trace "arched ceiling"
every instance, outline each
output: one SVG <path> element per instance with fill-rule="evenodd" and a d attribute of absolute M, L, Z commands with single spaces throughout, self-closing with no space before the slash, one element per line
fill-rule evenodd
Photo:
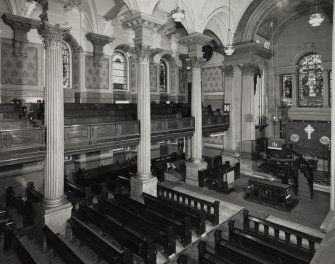
<path fill-rule="evenodd" d="M 315 6 L 315 0 L 254 0 L 243 15 L 239 22 L 235 36 L 234 42 L 236 43 L 252 41 L 257 41 L 262 38 L 268 41 L 274 40 L 287 25 L 294 20 L 302 16 L 310 13 L 312 8 Z M 321 8 L 331 22 L 332 20 L 333 0 L 320 0 Z"/>

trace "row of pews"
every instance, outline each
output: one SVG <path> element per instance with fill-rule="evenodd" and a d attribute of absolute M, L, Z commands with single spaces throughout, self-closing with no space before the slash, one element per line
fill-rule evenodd
<path fill-rule="evenodd" d="M 43 195 L 36 191 L 35 187 L 33 182 L 29 182 L 28 184 L 27 182 L 26 193 L 26 199 L 24 199 L 20 196 L 16 194 L 13 187 L 11 186 L 6 187 L 5 191 L 6 201 L 6 208 L 9 208 L 14 207 L 22 216 L 23 227 L 27 227 L 32 225 L 34 221 L 36 208 L 35 210 L 36 203 L 40 202 L 42 199 Z"/>
<path fill-rule="evenodd" d="M 225 263 L 265 264 L 278 264 L 282 263 L 289 264 L 306 264 L 310 262 L 315 252 L 316 248 L 321 242 L 321 238 L 315 237 L 284 226 L 279 225 L 256 217 L 249 214 L 248 210 L 244 210 L 243 215 L 243 228 L 235 227 L 235 220 L 230 220 L 228 224 L 229 228 L 229 240 L 222 238 L 222 230 L 216 230 L 214 234 L 215 240 L 214 251 L 207 242 L 202 241 L 198 244 L 199 254 L 199 264 L 204 263 L 209 264 L 214 263 L 218 264 Z"/>
<path fill-rule="evenodd" d="M 213 225 L 217 225 L 219 221 L 219 201 L 210 202 L 178 192 L 168 188 L 158 185 L 158 197 L 143 193 L 144 204 L 132 199 L 126 194 L 117 193 L 114 199 L 109 199 L 105 196 L 99 196 L 98 204 L 91 204 L 87 197 L 86 189 L 65 179 L 65 193 L 70 201 L 71 195 L 76 197 L 78 206 L 74 208 L 71 218 L 68 222 L 73 236 L 97 254 L 97 262 L 102 261 L 109 263 L 134 263 L 136 258 L 140 258 L 146 263 L 155 264 L 158 250 L 167 258 L 176 254 L 177 240 L 184 248 L 192 243 L 192 233 L 201 236 L 206 232 L 206 220 L 210 221 Z M 86 263 L 81 255 L 72 250 L 60 235 L 53 232 L 49 227 L 45 225 L 43 232 L 47 243 L 47 248 L 53 251 L 54 255 L 68 263 Z M 18 210 L 25 204 L 29 204 L 28 210 L 30 218 L 26 226 L 32 226 L 35 213 L 35 205 L 42 200 L 42 195 L 35 190 L 33 183 L 28 183 L 26 190 L 26 200 L 17 196 L 11 187 L 7 187 L 6 192 L 8 208 L 15 206 Z M 13 244 L 7 244 L 7 248 L 14 245 L 16 250 L 27 252 L 26 248 L 20 244 L 20 237 L 15 238 L 15 231 L 9 236 L 11 241 L 18 241 Z M 37 263 L 33 257 L 24 253 L 25 263 Z"/>

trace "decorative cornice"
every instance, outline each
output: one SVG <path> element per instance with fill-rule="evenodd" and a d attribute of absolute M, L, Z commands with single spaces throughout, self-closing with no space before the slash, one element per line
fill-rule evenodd
<path fill-rule="evenodd" d="M 164 21 L 156 17 L 146 14 L 139 12 L 129 17 L 122 20 L 122 23 L 128 27 L 133 29 L 139 27 L 145 27 L 153 29 L 158 28 L 165 23 L 164 22 Z"/>
<path fill-rule="evenodd" d="M 39 27 L 39 26 L 41 22 L 32 19 L 5 13 L 1 16 L 5 24 L 11 27 L 11 28 L 14 32 L 13 45 L 13 51 L 14 55 L 19 56 L 26 56 L 26 52 L 28 47 L 28 39 L 27 34 L 30 30 L 30 29 Z"/>
<path fill-rule="evenodd" d="M 203 46 L 209 43 L 209 42 L 213 39 L 203 34 L 195 32 L 187 36 L 183 37 L 179 39 L 179 43 L 186 46 L 199 45 Z"/>
<path fill-rule="evenodd" d="M 97 45 L 100 46 L 104 46 L 109 43 L 113 41 L 115 38 L 99 34 L 91 32 L 90 32 L 86 34 L 86 38 L 91 42 L 93 46 Z"/>
<path fill-rule="evenodd" d="M 38 28 L 41 22 L 36 20 L 20 16 L 19 16 L 6 13 L 2 15 L 2 19 L 6 25 L 10 26 L 14 31 L 17 30 L 28 32 L 33 28 Z"/>
<path fill-rule="evenodd" d="M 243 77 L 244 76 L 253 76 L 259 72 L 259 69 L 257 65 L 250 63 L 246 63 L 248 64 L 240 64 L 239 67 L 241 69 Z"/>
<path fill-rule="evenodd" d="M 43 21 L 41 25 L 37 29 L 39 34 L 43 37 L 43 40 L 44 48 L 55 47 L 59 48 L 61 47 L 61 43 L 68 33 L 69 35 L 70 27 L 65 27 L 58 24 L 54 25 L 49 23 L 50 22 Z"/>
<path fill-rule="evenodd" d="M 103 51 L 103 47 L 107 44 L 113 41 L 115 38 L 99 34 L 91 32 L 90 32 L 86 34 L 86 38 L 91 42 L 93 46 L 93 50 L 94 64 L 96 66 L 101 67 L 102 63 L 103 55 L 104 55 Z"/>
<path fill-rule="evenodd" d="M 235 53 L 231 56 L 226 56 L 225 59 L 226 62 L 231 61 L 233 61 L 239 58 L 250 58 L 255 55 L 260 57 L 263 58 L 268 59 L 272 57 L 272 51 L 263 47 L 263 46 L 253 41 L 251 42 L 242 43 L 236 44 L 234 45 L 235 49 Z"/>

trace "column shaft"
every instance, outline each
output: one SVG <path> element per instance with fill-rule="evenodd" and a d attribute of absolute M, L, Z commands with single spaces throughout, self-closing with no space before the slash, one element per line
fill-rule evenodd
<path fill-rule="evenodd" d="M 139 179 L 147 179 L 151 177 L 151 123 L 150 100 L 150 84 L 149 75 L 150 71 L 149 66 L 149 59 L 144 59 L 138 62 L 138 68 L 137 80 L 138 90 L 138 101 L 137 103 L 138 119 L 140 122 L 140 141 L 138 146 L 137 165 L 137 174 Z"/>
<path fill-rule="evenodd" d="M 191 108 L 192 116 L 194 116 L 195 120 L 195 130 L 194 134 L 192 138 L 192 162 L 195 163 L 200 163 L 202 160 L 202 144 L 203 146 L 202 137 L 202 105 L 201 98 L 202 100 L 201 83 L 201 68 L 199 67 L 193 67 L 192 70 L 192 89 Z"/>
<path fill-rule="evenodd" d="M 44 198 L 46 203 L 56 204 L 60 202 L 64 199 L 64 107 L 62 61 L 62 50 L 58 47 L 53 47 L 51 46 L 46 48 L 46 79 L 45 102 L 45 124 L 47 128 L 46 143 L 45 179 L 44 180 Z"/>
<path fill-rule="evenodd" d="M 332 102 L 331 111 L 331 153 L 330 161 L 331 163 L 330 170 L 331 183 L 330 187 L 331 189 L 330 204 L 330 210 L 334 211 L 335 209 L 335 101 L 333 98 Z M 334 72 L 335 66 L 335 27 L 333 24 L 332 31 L 333 29 L 332 40 L 332 80 L 335 80 L 335 70 Z M 335 4 L 333 7 L 333 19 L 335 19 Z"/>

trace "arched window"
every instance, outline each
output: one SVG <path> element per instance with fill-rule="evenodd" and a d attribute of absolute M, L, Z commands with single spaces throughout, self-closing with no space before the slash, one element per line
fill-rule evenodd
<path fill-rule="evenodd" d="M 71 88 L 72 86 L 72 54 L 71 49 L 68 43 L 64 41 L 62 43 L 62 48 L 63 52 L 62 56 L 63 70 L 63 88 Z"/>
<path fill-rule="evenodd" d="M 116 50 L 113 54 L 112 60 L 113 66 L 112 75 L 113 85 L 113 89 L 118 90 L 127 90 L 127 61 L 125 55 L 121 52 Z"/>
<path fill-rule="evenodd" d="M 166 61 L 161 59 L 160 62 L 159 80 L 159 92 L 167 92 L 168 82 L 168 67 Z"/>
<path fill-rule="evenodd" d="M 323 90 L 322 59 L 321 55 L 314 53 L 310 53 L 302 58 L 299 63 L 300 68 L 299 71 L 299 107 L 322 107 L 323 103 Z"/>

